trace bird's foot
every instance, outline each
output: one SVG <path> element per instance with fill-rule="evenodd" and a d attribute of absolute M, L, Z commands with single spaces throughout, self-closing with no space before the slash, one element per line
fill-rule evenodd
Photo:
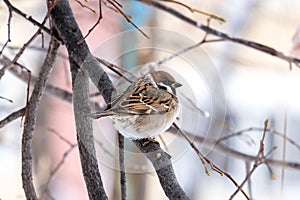
<path fill-rule="evenodd" d="M 152 142 L 152 143 L 156 143 L 159 144 L 159 142 L 154 139 L 156 138 L 152 137 L 149 137 L 145 138 L 145 140 L 142 145 L 143 146 L 145 146 Z"/>

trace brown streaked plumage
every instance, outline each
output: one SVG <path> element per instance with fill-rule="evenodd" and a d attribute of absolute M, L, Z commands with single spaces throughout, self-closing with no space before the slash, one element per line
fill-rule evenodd
<path fill-rule="evenodd" d="M 134 139 L 140 139 L 149 137 L 153 137 L 167 130 L 171 125 L 177 116 L 179 108 L 179 102 L 175 93 L 175 88 L 181 86 L 181 84 L 175 82 L 175 79 L 168 73 L 164 71 L 154 71 L 137 80 L 137 81 L 127 88 L 125 92 L 119 96 L 110 104 L 110 108 L 101 113 L 95 113 L 91 116 L 96 119 L 107 116 L 113 119 L 119 131 L 126 137 Z M 168 86 L 172 91 L 166 91 Z"/>

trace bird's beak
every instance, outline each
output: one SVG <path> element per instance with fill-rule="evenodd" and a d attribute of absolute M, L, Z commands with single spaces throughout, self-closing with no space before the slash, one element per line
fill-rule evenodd
<path fill-rule="evenodd" d="M 182 86 L 183 85 L 177 82 L 175 82 L 171 84 L 170 87 L 173 88 L 177 88 Z"/>

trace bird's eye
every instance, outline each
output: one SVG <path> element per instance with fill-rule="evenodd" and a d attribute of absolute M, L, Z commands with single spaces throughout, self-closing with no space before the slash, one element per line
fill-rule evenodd
<path fill-rule="evenodd" d="M 164 82 L 159 83 L 161 84 L 157 84 L 158 88 L 162 90 L 168 91 L 170 93 L 176 95 L 176 89 L 169 86 L 170 85 L 165 85 Z"/>
<path fill-rule="evenodd" d="M 167 87 L 166 87 L 162 85 L 158 84 L 158 88 L 164 90 L 168 91 L 167 90 Z"/>
<path fill-rule="evenodd" d="M 164 85 L 171 86 L 171 85 L 173 82 L 167 79 L 163 80 L 162 81 L 162 82 Z"/>

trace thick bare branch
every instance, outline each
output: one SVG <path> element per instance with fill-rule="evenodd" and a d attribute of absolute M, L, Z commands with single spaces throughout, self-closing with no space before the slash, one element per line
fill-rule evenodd
<path fill-rule="evenodd" d="M 159 144 L 158 143 L 150 142 L 149 144 L 145 145 L 144 144 L 145 140 L 135 140 L 137 141 L 133 141 L 138 148 L 142 151 L 151 162 L 155 169 L 159 179 L 161 185 L 166 195 L 169 199 L 175 199 L 186 200 L 190 198 L 185 194 L 185 193 L 177 181 L 171 161 L 171 156 L 165 152 L 161 149 Z"/>
<path fill-rule="evenodd" d="M 54 40 L 51 40 L 49 47 L 48 53 L 44 62 L 41 68 L 40 74 L 30 98 L 28 105 L 27 112 L 25 112 L 25 118 L 23 134 L 22 141 L 22 176 L 23 186 L 25 193 L 27 199 L 33 199 L 31 200 L 37 199 L 37 197 L 32 180 L 32 137 L 36 122 L 37 114 L 39 103 L 41 99 L 46 86 L 46 83 L 48 79 L 52 69 L 59 45 L 59 43 Z"/>
<path fill-rule="evenodd" d="M 52 10 L 51 16 L 55 27 L 57 27 L 60 36 L 63 40 L 66 45 L 68 50 L 71 63 L 75 66 L 75 64 L 88 72 L 88 74 L 104 98 L 107 103 L 111 101 L 112 95 L 115 89 L 114 88 L 111 81 L 101 67 L 98 61 L 91 55 L 85 42 L 78 44 L 78 42 L 83 37 L 79 29 L 71 12 L 68 2 L 65 0 L 61 0 Z M 179 185 L 177 181 L 174 173 L 169 155 L 162 150 L 158 144 L 152 144 L 145 147 L 139 141 L 135 141 L 135 143 L 140 150 L 147 155 L 148 159 L 152 162 L 155 168 L 160 180 L 162 184 L 161 184 L 167 196 L 175 197 L 178 199 L 188 199 L 188 198 Z M 154 151 L 160 152 L 161 157 L 158 159 L 154 157 L 148 155 L 154 155 L 150 152 L 156 152 Z M 88 189 L 93 189 L 97 187 L 88 187 Z M 94 173 L 91 177 L 95 178 Z M 95 167 L 90 165 L 90 168 Z"/>
<path fill-rule="evenodd" d="M 71 69 L 72 75 L 73 97 L 73 105 L 76 127 L 78 145 L 80 154 L 81 164 L 82 169 L 90 200 L 99 199 L 108 199 L 104 189 L 100 173 L 99 172 L 98 165 L 94 143 L 92 120 L 86 113 L 90 113 L 89 98 L 89 79 L 87 73 L 79 68 L 80 67 L 70 60 Z"/>
<path fill-rule="evenodd" d="M 54 27 L 58 30 L 58 34 L 62 39 L 67 48 L 69 56 L 69 60 L 72 74 L 73 98 L 75 121 L 76 123 L 77 137 L 82 169 L 88 193 L 90 199 L 107 199 L 107 198 L 99 171 L 94 144 L 93 132 L 91 119 L 86 115 L 90 112 L 89 103 L 89 96 L 88 94 L 89 90 L 88 77 L 90 77 L 95 84 L 99 86 L 100 93 L 105 96 L 106 100 L 110 101 L 114 88 L 111 86 L 112 84 L 107 75 L 103 70 L 99 63 L 91 54 L 85 41 L 79 44 L 78 42 L 83 38 L 82 34 L 76 22 L 68 1 L 66 0 L 60 0 L 53 8 L 51 11 L 51 17 Z"/>

